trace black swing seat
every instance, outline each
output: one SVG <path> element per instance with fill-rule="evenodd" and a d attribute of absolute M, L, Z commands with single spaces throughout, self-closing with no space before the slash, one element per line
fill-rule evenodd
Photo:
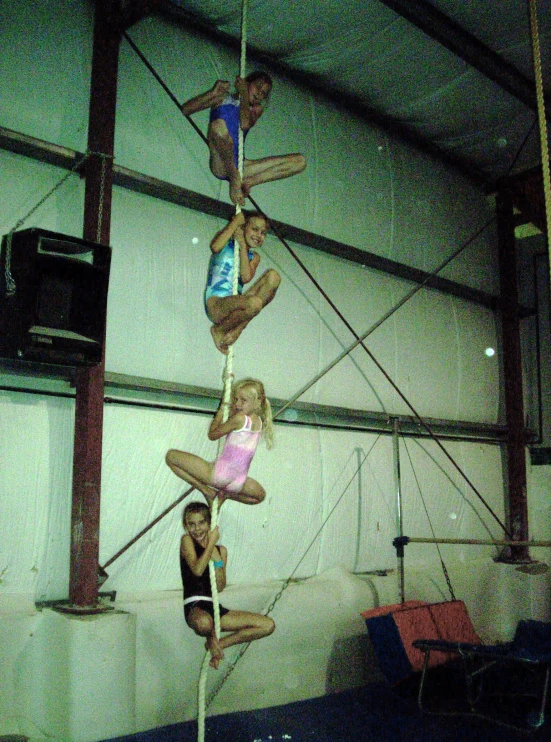
<path fill-rule="evenodd" d="M 459 660 L 456 664 L 461 668 L 466 690 L 467 709 L 463 712 L 484 717 L 513 728 L 524 731 L 542 726 L 545 719 L 545 710 L 548 697 L 551 663 L 551 623 L 532 620 L 523 620 L 518 623 L 513 641 L 501 644 L 489 645 L 431 639 L 420 639 L 413 641 L 413 646 L 424 652 L 424 662 L 418 694 L 418 702 L 421 709 L 435 713 L 447 713 L 428 708 L 425 700 L 430 653 L 436 651 L 450 655 L 450 659 Z M 524 722 L 510 721 L 516 704 L 520 705 L 520 698 L 532 695 L 538 699 L 538 706 L 525 713 L 524 706 L 520 712 Z M 491 694 L 506 697 L 506 715 L 500 718 L 491 710 L 499 707 L 488 703 L 488 698 Z M 500 690 L 501 682 L 507 676 L 506 690 Z M 527 678 L 527 673 L 531 673 L 531 679 Z"/>

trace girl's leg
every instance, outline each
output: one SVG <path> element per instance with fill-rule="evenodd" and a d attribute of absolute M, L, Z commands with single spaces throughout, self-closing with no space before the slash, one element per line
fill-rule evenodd
<path fill-rule="evenodd" d="M 191 610 L 187 619 L 187 623 L 195 632 L 198 636 L 206 637 L 205 648 L 211 653 L 211 666 L 217 669 L 220 661 L 224 658 L 223 649 L 215 633 L 214 622 L 210 614 L 198 607 L 191 608 Z"/>
<path fill-rule="evenodd" d="M 233 344 L 248 322 L 259 313 L 263 306 L 261 297 L 251 294 L 250 296 L 246 295 L 223 297 L 210 297 L 207 302 L 209 316 L 214 323 L 210 330 L 216 347 L 223 353 L 227 355 L 229 345 Z M 234 337 L 234 333 L 237 327 L 242 328 Z"/>
<path fill-rule="evenodd" d="M 304 170 L 306 166 L 306 160 L 302 154 L 295 153 L 281 156 L 273 156 L 264 158 L 257 160 L 246 160 L 244 164 L 242 189 L 245 195 L 248 195 L 249 190 L 254 186 L 264 183 L 286 178 L 298 174 Z"/>
<path fill-rule="evenodd" d="M 255 480 L 249 477 L 248 477 L 240 491 L 235 493 L 224 491 L 225 498 L 237 501 L 246 504 L 254 505 L 258 504 L 264 500 L 266 493 L 263 487 Z"/>
<path fill-rule="evenodd" d="M 281 282 L 280 276 L 274 269 L 268 269 L 242 296 L 220 297 L 211 297 L 207 303 L 210 317 L 215 323 L 210 330 L 216 345 L 223 353 L 227 353 L 227 348 L 235 342 L 250 321 L 268 304 L 272 301 Z"/>
<path fill-rule="evenodd" d="M 225 632 L 232 632 L 218 640 L 221 650 L 238 643 L 246 643 L 263 638 L 273 632 L 275 628 L 275 623 L 270 617 L 255 613 L 230 610 L 227 614 L 221 617 L 221 630 Z"/>
<path fill-rule="evenodd" d="M 213 465 L 198 456 L 171 448 L 166 455 L 165 460 L 170 469 L 179 477 L 190 484 L 203 493 L 210 503 L 214 497 L 216 492 L 212 485 L 212 479 Z"/>
<path fill-rule="evenodd" d="M 229 192 L 231 201 L 235 204 L 243 205 L 245 201 L 244 195 L 242 189 L 241 177 L 238 169 L 235 164 L 234 155 L 234 144 L 227 127 L 226 122 L 222 119 L 216 119 L 209 124 L 208 133 L 208 139 L 210 154 L 210 166 L 211 172 L 217 177 L 229 180 Z"/>
<path fill-rule="evenodd" d="M 244 292 L 243 297 L 249 299 L 253 297 L 260 298 L 262 302 L 262 308 L 271 302 L 275 296 L 281 282 L 281 276 L 273 269 L 268 269 L 251 287 Z"/>
<path fill-rule="evenodd" d="M 243 295 L 217 296 L 211 296 L 207 301 L 208 318 L 215 324 L 219 325 L 225 322 L 233 313 L 244 311 L 247 307 L 246 291 Z"/>

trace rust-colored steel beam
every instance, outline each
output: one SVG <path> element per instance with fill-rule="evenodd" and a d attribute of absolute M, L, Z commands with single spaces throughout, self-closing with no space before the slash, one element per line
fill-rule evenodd
<path fill-rule="evenodd" d="M 104 386 L 104 361 L 96 367 L 78 369 L 76 379 L 76 395 L 71 544 L 69 600 L 77 611 L 97 612 L 98 594 L 99 530 Z M 83 236 L 89 240 L 109 244 L 110 232 L 118 59 L 121 36 L 117 20 L 120 13 L 120 0 L 96 0 L 89 116 L 88 147 L 89 155 L 85 167 L 85 194 Z"/>
<path fill-rule="evenodd" d="M 517 268 L 513 198 L 511 191 L 504 188 L 497 192 L 496 202 L 499 264 L 500 272 L 502 340 L 505 407 L 508 434 L 506 448 L 508 483 L 508 493 L 506 505 L 509 529 L 513 540 L 520 541 L 528 541 L 527 479 L 526 466 L 526 439 L 523 398 L 522 365 L 517 276 Z M 500 559 L 503 561 L 522 562 L 530 560 L 528 546 L 512 546 L 507 548 Z"/>

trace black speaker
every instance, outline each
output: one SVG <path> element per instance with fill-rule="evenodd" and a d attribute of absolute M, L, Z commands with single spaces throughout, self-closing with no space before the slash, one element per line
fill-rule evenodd
<path fill-rule="evenodd" d="M 36 228 L 13 232 L 10 247 L 7 235 L 3 237 L 0 264 L 0 357 L 68 366 L 94 365 L 101 361 L 104 342 L 111 248 L 100 244 Z"/>

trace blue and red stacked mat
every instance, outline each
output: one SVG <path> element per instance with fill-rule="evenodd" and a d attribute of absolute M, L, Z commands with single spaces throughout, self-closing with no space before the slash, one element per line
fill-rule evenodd
<path fill-rule="evenodd" d="M 365 611 L 361 614 L 365 619 L 370 638 L 381 670 L 389 683 L 396 684 L 423 668 L 424 652 L 412 645 L 414 641 L 420 639 L 430 639 L 479 645 L 482 643 L 473 626 L 463 601 L 456 600 L 435 604 L 431 604 L 420 601 L 410 601 L 400 604 L 386 606 Z M 429 667 L 434 667 L 450 661 L 450 654 L 435 651 L 430 654 Z"/>

